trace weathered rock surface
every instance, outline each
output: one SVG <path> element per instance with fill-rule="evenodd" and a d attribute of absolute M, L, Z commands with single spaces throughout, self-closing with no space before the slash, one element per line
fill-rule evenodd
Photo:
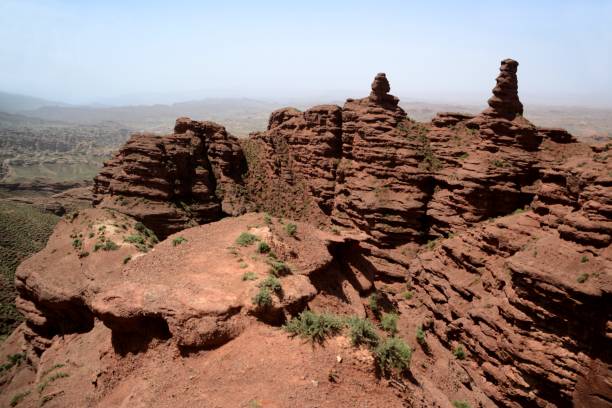
<path fill-rule="evenodd" d="M 135 134 L 104 167 L 95 179 L 94 190 L 94 205 L 103 208 L 112 208 L 140 220 L 162 237 L 190 226 L 217 220 L 224 214 L 236 215 L 244 211 L 241 187 L 241 176 L 246 170 L 243 155 L 236 138 L 228 134 L 223 127 L 212 122 L 200 122 L 180 117 L 176 123 L 174 134 L 161 137 L 150 134 Z"/>
<path fill-rule="evenodd" d="M 519 407 L 528 406 L 572 406 L 572 401 L 578 406 L 601 407 L 608 406 L 609 389 L 605 384 L 610 372 L 610 305 L 612 286 L 610 250 L 585 247 L 561 238 L 559 231 L 541 224 L 538 214 L 529 212 L 497 219 L 441 242 L 434 251 L 421 254 L 411 265 L 412 283 L 433 322 L 432 331 L 449 349 L 462 345 L 481 374 L 478 386 L 499 406 Z"/>
<path fill-rule="evenodd" d="M 259 398 L 281 406 L 337 406 L 355 398 L 373 406 L 449 406 L 456 400 L 483 407 L 609 407 L 611 402 L 612 280 L 612 179 L 608 145 L 588 147 L 562 129 L 538 128 L 525 119 L 518 95 L 517 61 L 503 60 L 488 108 L 477 116 L 442 112 L 429 123 L 412 122 L 398 105 L 385 74 L 376 75 L 368 98 L 347 100 L 343 107 L 323 104 L 302 112 L 289 107 L 271 113 L 268 129 L 239 142 L 217 124 L 180 118 L 171 136 L 135 135 L 97 177 L 94 189 L 97 208 L 72 215 L 60 223 L 45 249 L 21 265 L 17 274 L 18 304 L 27 320 L 6 348 L 31 350 L 29 370 L 12 368 L 10 384 L 0 389 L 19 390 L 37 381 L 63 353 L 70 356 L 68 364 L 89 381 L 69 380 L 86 392 L 79 394 L 52 384 L 57 406 L 114 406 L 125 404 L 148 406 L 197 406 L 205 403 L 189 383 L 205 391 L 213 406 L 244 406 Z M 385 313 L 398 312 L 397 334 L 413 347 L 410 378 L 393 378 L 386 387 L 373 378 L 371 351 L 344 347 L 349 341 L 340 334 L 323 347 L 310 349 L 270 328 L 305 309 L 366 317 L 379 324 Z M 262 290 L 264 278 L 274 269 L 282 289 Z M 168 239 L 154 246 L 155 237 L 138 219 Z M 250 233 L 257 242 L 236 244 L 241 233 Z M 252 209 L 271 213 L 250 213 L 213 222 L 225 214 L 236 215 Z M 289 219 L 296 219 L 296 234 L 289 233 Z M 37 399 L 26 397 L 31 407 Z"/>

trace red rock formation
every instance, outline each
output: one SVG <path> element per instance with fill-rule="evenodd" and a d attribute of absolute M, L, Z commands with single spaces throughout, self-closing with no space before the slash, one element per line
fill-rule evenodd
<path fill-rule="evenodd" d="M 522 116 L 515 61 L 504 60 L 487 110 L 476 116 L 440 113 L 428 125 L 408 120 L 383 73 L 375 77 L 369 97 L 347 100 L 344 106 L 321 105 L 302 112 L 289 107 L 272 113 L 267 130 L 239 143 L 217 124 L 180 119 L 170 136 L 135 135 L 96 178 L 97 205 L 118 210 L 93 209 L 61 222 L 46 249 L 21 265 L 17 273 L 18 303 L 28 323 L 21 333 L 42 356 L 37 371 L 47 370 L 49 357 L 80 348 L 74 344 L 107 342 L 103 351 L 85 359 L 105 362 L 103 371 L 81 373 L 97 380 L 87 399 L 66 391 L 56 401 L 65 405 L 117 405 L 137 397 L 123 394 L 121 380 L 134 381 L 133 370 L 155 380 L 149 398 L 137 399 L 144 405 L 173 406 L 173 401 L 155 399 L 157 390 L 171 386 L 148 359 L 171 360 L 172 371 L 190 365 L 197 374 L 222 364 L 236 378 L 256 364 L 276 371 L 291 363 L 297 349 L 302 362 L 319 356 L 313 347 L 309 354 L 269 331 L 260 321 L 276 324 L 306 308 L 371 318 L 377 324 L 385 312 L 399 312 L 397 334 L 413 347 L 410 381 L 398 376 L 387 383 L 398 390 L 369 400 L 373 406 L 450 406 L 451 401 L 467 400 L 473 406 L 492 407 L 609 406 L 612 275 L 612 183 L 608 146 L 587 147 L 561 129 L 537 128 Z M 328 345 L 335 351 L 317 366 L 329 369 L 314 381 L 340 404 L 355 380 L 364 376 L 339 365 L 344 355 L 352 362 L 374 361 L 368 349 L 354 350 L 347 338 L 339 335 Z M 249 207 L 282 217 L 251 213 L 179 232 L 146 254 L 154 239 L 130 214 L 166 235 L 192 223 L 204 223 Z M 279 274 L 282 290 L 274 291 L 265 307 L 254 303 L 261 279 L 281 259 L 293 272 Z M 232 390 L 231 398 L 211 391 L 222 404 L 245 405 L 244 396 L 230 377 L 205 378 L 201 388 Z M 273 403 L 295 404 L 292 391 L 264 386 Z M 272 247 L 236 246 L 235 239 L 247 230 Z M 115 251 L 94 251 L 110 241 L 120 243 Z M 287 218 L 299 219 L 296 234 L 289 233 Z M 249 357 L 254 352 L 268 356 L 256 362 Z M 186 405 L 202 402 L 189 393 Z M 324 404 L 315 398 L 311 405 Z"/>
<path fill-rule="evenodd" d="M 496 81 L 496 85 L 493 89 L 493 95 L 488 101 L 489 107 L 483 114 L 493 117 L 502 117 L 511 120 L 523 115 L 523 106 L 518 97 L 518 87 L 517 74 L 518 62 L 511 59 L 506 59 L 501 62 L 500 73 Z"/>
<path fill-rule="evenodd" d="M 280 109 L 271 114 L 267 131 L 254 136 L 242 145 L 251 157 L 250 176 L 250 195 L 261 207 L 279 214 L 299 215 L 305 218 L 320 218 L 320 212 L 329 215 L 333 206 L 336 169 L 340 152 L 342 123 L 340 107 L 332 105 L 320 105 L 303 112 L 292 108 Z M 309 205 L 310 201 L 314 201 L 313 205 Z"/>
<path fill-rule="evenodd" d="M 150 134 L 135 134 L 104 167 L 95 179 L 94 190 L 94 204 L 99 207 L 115 209 L 142 221 L 162 237 L 186 227 L 219 219 L 223 213 L 238 214 L 244 210 L 241 194 L 241 176 L 246 170 L 242 152 L 236 139 L 227 133 L 223 127 L 211 122 L 192 121 L 187 118 L 178 118 L 174 134 L 161 137 Z"/>

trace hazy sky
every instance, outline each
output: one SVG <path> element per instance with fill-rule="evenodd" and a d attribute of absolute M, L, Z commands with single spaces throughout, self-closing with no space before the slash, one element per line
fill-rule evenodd
<path fill-rule="evenodd" d="M 366 95 L 376 72 L 386 72 L 395 95 L 414 100 L 484 102 L 489 95 L 502 58 L 511 57 L 519 61 L 519 86 L 523 102 L 612 106 L 612 1 L 381 1 L 154 1 L 0 0 L 0 90 L 77 103 L 122 102 L 140 99 L 152 102 L 211 96 L 283 97 L 358 97 Z"/>

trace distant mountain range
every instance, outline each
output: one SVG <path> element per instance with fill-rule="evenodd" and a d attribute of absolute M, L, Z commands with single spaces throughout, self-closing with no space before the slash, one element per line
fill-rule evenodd
<path fill-rule="evenodd" d="M 18 94 L 7 93 L 0 91 L 0 111 L 10 113 L 17 113 L 23 111 L 35 110 L 47 106 L 68 106 L 67 104 L 59 102 L 47 100 L 40 98 Z"/>
<path fill-rule="evenodd" d="M 172 128 L 177 117 L 186 116 L 199 120 L 211 120 L 222 124 L 232 133 L 240 137 L 247 136 L 250 132 L 264 130 L 271 112 L 276 109 L 287 106 L 293 106 L 300 109 L 319 103 L 344 104 L 342 100 L 326 100 L 298 99 L 274 101 L 243 98 L 212 98 L 167 104 L 121 106 L 93 105 L 74 105 L 22 95 L 0 92 L 0 111 L 37 119 L 82 125 L 96 125 L 110 122 L 134 131 L 147 131 L 165 133 Z M 526 104 L 525 109 L 525 116 L 544 126 L 564 127 L 583 140 L 604 140 L 612 136 L 612 110 L 565 106 L 547 106 Z M 429 121 L 437 112 L 448 111 L 457 111 L 469 113 L 478 113 L 485 105 L 467 104 L 444 104 L 403 99 L 400 104 L 412 118 L 421 121 Z"/>

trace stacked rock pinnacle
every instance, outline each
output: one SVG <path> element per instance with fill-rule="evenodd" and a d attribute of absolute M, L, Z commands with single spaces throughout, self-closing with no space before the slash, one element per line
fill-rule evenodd
<path fill-rule="evenodd" d="M 489 108 L 484 112 L 490 116 L 504 117 L 511 120 L 517 116 L 523 114 L 523 106 L 518 97 L 518 87 L 517 74 L 518 62 L 511 59 L 506 59 L 501 62 L 500 73 L 496 80 L 496 85 L 493 89 L 493 96 L 488 100 Z"/>
<path fill-rule="evenodd" d="M 371 86 L 372 90 L 369 96 L 369 98 L 371 101 L 381 105 L 389 103 L 395 105 L 399 104 L 399 99 L 394 96 L 389 94 L 390 90 L 390 85 L 385 73 L 378 73 L 375 77 L 373 81 Z"/>

